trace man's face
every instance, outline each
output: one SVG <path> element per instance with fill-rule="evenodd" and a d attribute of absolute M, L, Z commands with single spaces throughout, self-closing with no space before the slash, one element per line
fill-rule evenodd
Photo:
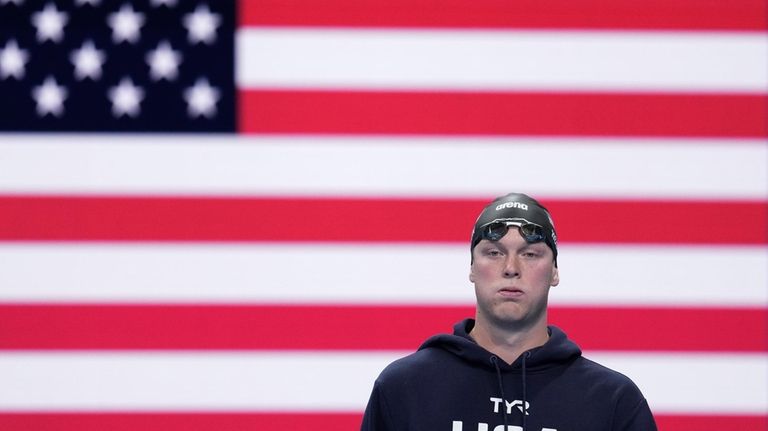
<path fill-rule="evenodd" d="M 536 324 L 546 324 L 546 311 L 549 288 L 559 283 L 558 269 L 554 266 L 552 250 L 543 242 L 528 244 L 516 228 L 510 228 L 507 234 L 498 241 L 481 240 L 473 251 L 473 261 L 470 272 L 470 281 L 474 283 L 477 300 L 477 314 L 478 324 L 488 324 L 499 328 L 518 329 L 529 328 Z"/>

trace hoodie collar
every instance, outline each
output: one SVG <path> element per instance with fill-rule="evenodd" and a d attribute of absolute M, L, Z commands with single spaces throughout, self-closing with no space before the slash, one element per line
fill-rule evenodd
<path fill-rule="evenodd" d="M 425 341 L 419 349 L 437 348 L 450 352 L 463 360 L 490 369 L 494 368 L 489 359 L 495 355 L 481 347 L 473 340 L 469 334 L 475 323 L 474 319 L 465 319 L 455 324 L 453 335 L 443 334 L 434 336 Z M 568 363 L 577 357 L 581 356 L 581 350 L 562 330 L 555 326 L 547 326 L 550 336 L 547 342 L 543 345 L 527 351 L 526 366 L 529 372 L 541 371 Z M 520 370 L 522 366 L 522 355 L 513 364 L 507 364 L 500 360 L 499 366 L 502 371 Z"/>

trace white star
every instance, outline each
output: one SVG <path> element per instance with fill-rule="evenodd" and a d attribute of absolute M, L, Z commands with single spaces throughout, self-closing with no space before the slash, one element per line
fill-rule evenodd
<path fill-rule="evenodd" d="M 20 50 L 15 39 L 7 42 L 5 47 L 0 50 L 0 76 L 4 79 L 12 76 L 18 80 L 22 79 L 25 73 L 25 65 L 29 58 L 28 50 Z"/>
<path fill-rule="evenodd" d="M 169 7 L 173 7 L 177 5 L 177 0 L 151 0 L 151 3 L 153 7 L 158 7 L 164 5 Z"/>
<path fill-rule="evenodd" d="M 58 11 L 53 3 L 48 3 L 43 10 L 32 14 L 32 21 L 37 30 L 37 37 L 38 41 L 42 42 L 47 40 L 51 40 L 55 42 L 60 42 L 64 35 L 63 29 L 68 20 L 67 13 Z"/>
<path fill-rule="evenodd" d="M 140 28 L 143 24 L 145 20 L 144 14 L 134 11 L 131 5 L 125 3 L 118 12 L 111 13 L 108 18 L 108 22 L 113 31 L 113 41 L 116 43 L 127 41 L 133 43 L 137 42 L 140 35 Z"/>
<path fill-rule="evenodd" d="M 210 86 L 206 78 L 199 78 L 195 83 L 193 87 L 189 87 L 184 90 L 184 98 L 188 105 L 188 113 L 190 117 L 198 117 L 203 116 L 210 118 L 216 115 L 216 104 L 220 98 L 220 94 L 219 90 Z"/>
<path fill-rule="evenodd" d="M 32 94 L 37 103 L 37 112 L 40 117 L 51 114 L 58 117 L 63 114 L 63 103 L 67 96 L 67 88 L 58 85 L 53 77 L 48 76 L 43 84 L 34 88 Z"/>
<path fill-rule="evenodd" d="M 76 0 L 76 5 L 79 6 L 85 5 L 87 4 L 93 6 L 98 6 L 101 2 L 101 0 Z"/>
<path fill-rule="evenodd" d="M 120 117 L 124 115 L 135 117 L 139 115 L 140 108 L 139 105 L 144 97 L 144 91 L 139 87 L 134 85 L 130 78 L 125 77 L 121 80 L 118 86 L 113 87 L 109 89 L 108 95 L 113 105 L 112 110 L 114 117 Z"/>
<path fill-rule="evenodd" d="M 83 43 L 81 48 L 71 53 L 70 59 L 75 66 L 75 75 L 78 80 L 82 80 L 86 78 L 93 80 L 97 80 L 101 77 L 102 71 L 102 67 L 105 61 L 105 56 L 104 52 L 96 49 L 92 41 L 89 40 Z"/>
<path fill-rule="evenodd" d="M 194 12 L 190 14 L 186 14 L 183 19 L 184 25 L 188 31 L 188 38 L 191 43 L 205 42 L 207 44 L 212 44 L 216 38 L 216 28 L 220 25 L 221 17 L 217 14 L 212 14 L 207 5 L 198 5 Z"/>
<path fill-rule="evenodd" d="M 168 41 L 162 41 L 155 50 L 149 52 L 146 56 L 146 60 L 150 67 L 150 75 L 153 80 L 157 81 L 162 79 L 173 80 L 178 76 L 178 68 L 181 61 L 181 56 L 178 51 L 174 51 Z"/>

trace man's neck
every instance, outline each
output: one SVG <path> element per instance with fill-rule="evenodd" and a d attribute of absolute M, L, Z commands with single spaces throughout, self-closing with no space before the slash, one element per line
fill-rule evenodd
<path fill-rule="evenodd" d="M 470 335 L 478 345 L 493 353 L 509 364 L 513 363 L 516 359 L 526 351 L 545 344 L 549 337 L 549 334 L 545 322 L 534 326 L 525 330 L 508 330 L 492 326 L 476 320 L 475 327 L 471 330 Z"/>

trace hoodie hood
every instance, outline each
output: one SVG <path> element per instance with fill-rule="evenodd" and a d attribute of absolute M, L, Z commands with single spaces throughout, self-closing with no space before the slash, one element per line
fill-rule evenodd
<path fill-rule="evenodd" d="M 463 360 L 474 365 L 490 369 L 496 368 L 490 358 L 497 356 L 477 344 L 469 334 L 475 323 L 474 319 L 466 319 L 455 324 L 453 334 L 439 334 L 428 339 L 420 346 L 419 350 L 434 348 L 449 352 Z M 562 330 L 555 326 L 547 326 L 550 336 L 547 342 L 543 345 L 527 351 L 525 355 L 526 366 L 528 373 L 541 371 L 566 364 L 581 356 L 581 350 Z M 510 365 L 499 359 L 498 366 L 502 371 L 515 370 L 522 368 L 523 355 Z"/>

